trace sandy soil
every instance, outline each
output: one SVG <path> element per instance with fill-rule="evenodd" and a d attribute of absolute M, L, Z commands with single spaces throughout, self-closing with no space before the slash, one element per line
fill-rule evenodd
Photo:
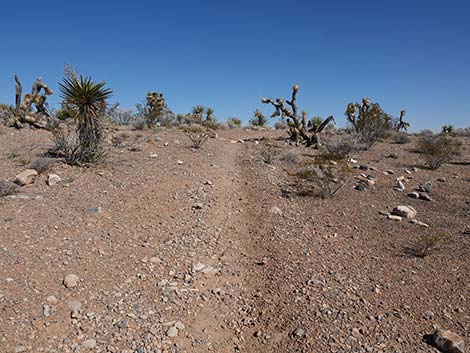
<path fill-rule="evenodd" d="M 458 333 L 469 343 L 470 335 L 470 234 L 470 141 L 465 141 L 463 154 L 434 172 L 424 168 L 413 142 L 403 145 L 384 143 L 353 155 L 357 162 L 342 166 L 344 185 L 333 198 L 303 197 L 282 192 L 292 187 L 293 174 L 312 162 L 317 152 L 299 147 L 300 161 L 294 162 L 281 158 L 294 147 L 276 139 L 283 132 L 243 131 L 224 131 L 195 152 L 184 134 L 176 130 L 130 131 L 112 133 L 126 136 L 120 146 L 110 146 L 106 160 L 90 167 L 71 167 L 58 162 L 49 171 L 59 174 L 63 181 L 53 187 L 46 184 L 47 175 L 40 175 L 32 185 L 21 187 L 19 195 L 0 198 L 0 352 L 334 352 L 436 352 L 422 340 L 438 326 Z M 50 145 L 50 134 L 45 131 L 0 129 L 0 177 L 11 180 Z M 440 235 L 444 239 L 423 259 L 410 255 L 405 249 L 423 235 Z M 417 218 L 431 227 L 425 228 L 404 220 L 396 222 L 379 213 L 401 205 L 412 205 L 417 211 Z M 259 157 L 265 143 L 257 138 L 272 138 L 281 156 L 269 165 Z M 427 180 L 433 184 L 432 201 L 413 199 L 406 194 Z M 362 173 L 378 177 L 375 184 L 363 192 L 353 189 Z M 68 289 L 62 281 L 67 274 L 76 274 L 81 281 Z M 394 191 L 395 179 L 404 175 L 406 192 Z M 366 165 L 374 170 L 358 170 L 357 165 Z"/>

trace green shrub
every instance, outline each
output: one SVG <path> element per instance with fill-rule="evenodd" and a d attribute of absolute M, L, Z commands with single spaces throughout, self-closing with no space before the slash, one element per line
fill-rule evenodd
<path fill-rule="evenodd" d="M 426 136 L 427 135 L 419 137 L 417 148 L 421 153 L 426 164 L 431 170 L 435 170 L 445 163 L 448 163 L 455 155 L 459 154 L 460 150 L 461 144 L 448 137 L 444 135 L 438 135 Z"/>

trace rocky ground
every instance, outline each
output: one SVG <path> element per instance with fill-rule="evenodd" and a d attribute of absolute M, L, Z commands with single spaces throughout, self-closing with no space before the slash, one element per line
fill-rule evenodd
<path fill-rule="evenodd" d="M 296 194 L 293 174 L 312 162 L 317 151 L 294 147 L 275 139 L 283 132 L 241 131 L 222 131 L 199 150 L 191 150 L 187 136 L 174 130 L 140 131 L 117 131 L 104 162 L 88 167 L 71 167 L 56 162 L 49 171 L 35 177 L 34 183 L 20 187 L 18 194 L 0 198 L 0 352 L 251 352 L 437 352 L 422 339 L 437 327 L 455 332 L 468 343 L 470 338 L 470 260 L 470 142 L 465 140 L 463 154 L 434 172 L 423 167 L 420 155 L 414 152 L 414 142 L 403 145 L 382 142 L 368 151 L 356 152 L 348 163 L 329 162 L 340 175 L 338 185 L 345 183 L 332 198 Z M 11 181 L 48 147 L 50 136 L 47 131 L 0 129 L 0 176 Z M 440 238 L 428 256 L 421 258 L 412 253 L 418 238 L 431 235 Z M 417 212 L 413 220 L 391 216 L 392 210 L 402 204 Z M 272 138 L 275 158 L 267 164 L 264 138 Z M 429 200 L 407 196 L 421 185 Z M 46 185 L 49 173 L 57 174 L 61 180 L 54 185 Z"/>

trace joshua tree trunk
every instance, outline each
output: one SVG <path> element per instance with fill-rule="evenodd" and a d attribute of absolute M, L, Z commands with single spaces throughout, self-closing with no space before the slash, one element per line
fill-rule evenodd
<path fill-rule="evenodd" d="M 18 112 L 19 109 L 21 104 L 22 88 L 22 86 L 17 75 L 14 76 L 15 82 L 15 112 Z"/>

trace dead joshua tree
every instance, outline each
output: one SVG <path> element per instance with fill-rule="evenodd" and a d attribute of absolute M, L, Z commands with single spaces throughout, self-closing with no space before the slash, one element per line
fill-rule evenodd
<path fill-rule="evenodd" d="M 53 91 L 43 82 L 41 77 L 37 78 L 32 87 L 31 94 L 25 94 L 22 101 L 21 97 L 22 91 L 22 86 L 17 75 L 14 76 L 15 82 L 15 111 L 14 115 L 10 121 L 8 126 L 13 126 L 18 128 L 22 127 L 25 122 L 38 128 L 47 128 L 53 119 L 46 106 L 46 100 L 48 95 L 52 95 Z M 32 108 L 33 104 L 37 110 L 35 112 Z"/>
<path fill-rule="evenodd" d="M 320 134 L 331 121 L 334 121 L 334 117 L 330 116 L 318 124 L 312 122 L 308 123 L 307 113 L 303 112 L 299 118 L 298 109 L 296 102 L 296 96 L 300 86 L 296 84 L 293 87 L 292 97 L 290 101 L 288 100 L 284 101 L 282 98 L 278 98 L 274 101 L 273 99 L 262 98 L 262 103 L 267 104 L 272 104 L 276 110 L 271 116 L 272 118 L 277 117 L 281 117 L 282 120 L 287 118 L 288 132 L 290 139 L 297 144 L 303 144 L 317 148 L 321 145 L 320 140 Z M 285 103 L 292 108 L 290 110 L 285 104 Z"/>

